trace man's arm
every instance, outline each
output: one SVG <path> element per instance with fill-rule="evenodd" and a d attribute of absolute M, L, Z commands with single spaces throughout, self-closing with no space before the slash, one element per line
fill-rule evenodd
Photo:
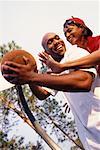
<path fill-rule="evenodd" d="M 49 95 L 50 97 L 51 93 L 41 87 L 30 83 L 29 86 L 32 92 L 37 98 L 41 100 L 46 99 Z M 17 63 L 11 62 L 11 64 L 15 65 L 13 67 L 19 70 L 18 71 L 18 72 L 22 72 L 23 76 L 25 76 L 25 73 L 29 71 L 30 72 L 32 72 L 30 64 L 30 63 L 29 61 L 27 65 L 22 65 Z M 2 68 L 0 65 L 1 69 L 2 71 Z M 17 77 L 16 80 L 18 80 Z"/>
<path fill-rule="evenodd" d="M 39 86 L 37 86 L 31 83 L 30 85 L 29 83 L 29 86 L 32 92 L 39 100 L 43 100 L 47 98 L 47 97 L 51 95 L 50 93 L 41 87 Z"/>
<path fill-rule="evenodd" d="M 32 71 L 34 70 L 26 70 L 27 65 L 22 65 L 14 63 L 9 61 L 10 62 L 6 62 L 6 64 L 2 65 L 2 69 L 7 70 L 11 70 L 15 72 L 12 74 L 3 74 L 3 75 L 5 78 L 14 77 L 12 83 L 21 84 L 25 84 L 25 83 L 29 84 L 33 84 L 33 86 L 35 85 L 42 86 L 50 88 L 61 91 L 68 91 L 72 92 L 89 91 L 91 88 L 91 86 L 93 79 L 92 73 L 87 72 L 80 70 L 74 71 L 68 74 L 58 75 L 43 74 L 39 74 L 35 72 Z M 16 67 L 11 67 L 14 66 Z"/>
<path fill-rule="evenodd" d="M 31 77 L 29 82 L 31 82 L 33 84 L 40 85 L 38 86 L 43 86 L 53 89 L 61 91 L 74 92 L 79 92 L 88 91 L 92 88 L 91 87 L 93 80 L 93 74 L 91 73 L 79 70 L 77 71 L 72 72 L 69 74 L 57 75 L 41 74 L 34 73 L 32 77 Z"/>

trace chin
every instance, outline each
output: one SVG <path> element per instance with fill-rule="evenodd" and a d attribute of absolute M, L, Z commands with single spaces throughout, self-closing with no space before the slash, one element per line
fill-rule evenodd
<path fill-rule="evenodd" d="M 70 44 L 74 45 L 74 43 L 70 42 Z"/>
<path fill-rule="evenodd" d="M 68 40 L 69 43 L 73 45 L 75 44 L 73 42 Z"/>
<path fill-rule="evenodd" d="M 62 56 L 66 53 L 65 52 L 64 50 L 63 52 L 58 55 Z"/>
<path fill-rule="evenodd" d="M 73 41 L 69 41 L 72 45 L 76 45 L 76 40 L 71 40 Z"/>

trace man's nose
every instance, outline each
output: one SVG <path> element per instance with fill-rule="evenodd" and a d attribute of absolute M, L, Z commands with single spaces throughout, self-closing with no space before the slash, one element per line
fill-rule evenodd
<path fill-rule="evenodd" d="M 58 42 L 55 38 L 53 41 L 54 45 L 55 44 Z"/>

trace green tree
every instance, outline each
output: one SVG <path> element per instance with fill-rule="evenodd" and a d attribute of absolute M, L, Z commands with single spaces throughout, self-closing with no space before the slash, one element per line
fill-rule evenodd
<path fill-rule="evenodd" d="M 62 100 L 60 100 L 60 105 L 58 102 L 59 100 L 57 100 L 52 96 L 51 96 L 46 99 L 46 100 L 41 102 L 41 103 L 37 101 L 36 104 L 35 111 L 37 111 L 36 116 L 40 123 L 45 129 L 46 131 L 48 128 L 52 128 L 51 133 L 51 134 L 55 134 L 58 140 L 58 144 L 60 142 L 62 143 L 68 140 L 72 142 L 72 148 L 79 149 L 79 147 L 83 147 L 80 141 L 78 136 L 77 129 L 75 122 L 75 121 L 71 115 L 70 114 L 71 111 L 68 105 L 66 105 L 66 102 L 62 107 L 62 102 L 63 98 L 62 96 Z M 41 66 L 40 72 L 44 73 L 45 72 L 47 71 L 47 67 L 42 63 L 42 68 Z M 65 111 L 62 111 L 63 108 L 65 108 Z M 75 146 L 73 145 L 74 143 L 75 145 Z"/>
<path fill-rule="evenodd" d="M 5 150 L 43 150 L 43 149 L 40 143 L 39 144 L 38 140 L 36 145 L 33 145 L 30 141 L 28 144 L 24 144 L 24 138 L 22 137 L 15 137 L 11 139 L 9 139 L 7 138 L 7 134 L 6 134 L 1 131 L 0 132 L 0 149 Z"/>
<path fill-rule="evenodd" d="M 38 101 L 32 93 L 28 85 L 23 85 L 23 89 L 25 97 L 30 108 L 34 113 L 35 116 L 40 123 L 43 128 L 48 132 L 48 128 L 51 129 L 51 135 L 55 135 L 58 141 L 58 143 L 62 143 L 68 140 L 72 142 L 72 147 L 78 149 L 79 147 L 80 146 L 75 146 L 78 144 L 79 145 L 80 142 L 77 143 L 76 140 L 77 142 L 78 137 L 77 130 L 75 123 L 73 119 L 69 114 L 70 114 L 70 109 L 66 104 L 65 111 L 64 113 L 62 110 L 63 106 L 59 105 L 59 104 L 55 98 L 51 96 L 45 100 L 43 101 Z M 15 123 L 19 121 L 18 120 L 15 122 L 9 122 L 9 119 L 10 109 L 1 103 L 0 104 L 0 122 L 2 126 L 3 132 L 7 136 L 9 131 L 12 127 L 13 126 L 17 124 Z M 20 103 L 19 96 L 18 98 L 17 92 L 15 87 L 13 87 L 8 90 L 7 90 L 0 92 L 0 95 L 9 101 L 13 102 L 16 106 L 16 108 L 22 112 L 24 114 L 22 107 Z M 2 59 L 2 57 L 5 53 L 14 49 L 21 49 L 21 47 L 17 45 L 13 40 L 12 42 L 10 42 L 6 45 L 0 46 L 0 59 Z M 41 72 L 45 72 L 47 69 L 42 63 L 42 66 L 40 70 Z M 61 99 L 60 104 L 62 104 L 62 100 Z M 16 113 L 13 113 L 13 117 L 15 114 Z M 43 150 L 43 147 L 40 149 Z M 76 145 L 75 144 L 76 141 Z"/>
<path fill-rule="evenodd" d="M 18 95 L 15 87 L 13 87 L 7 90 L 3 90 L 5 91 L 0 92 L 0 131 L 0 148 L 2 148 L 4 150 L 22 150 L 26 149 L 33 150 L 43 150 L 43 148 L 39 142 L 37 140 L 37 145 L 35 146 L 31 143 L 29 143 L 23 146 L 24 140 L 24 138 L 22 137 L 15 137 L 10 140 L 7 137 L 9 132 L 13 126 L 17 126 L 15 125 L 20 121 L 18 120 L 14 121 L 10 121 L 9 118 L 9 117 L 11 114 L 14 119 L 16 116 L 16 112 L 19 115 L 21 115 L 21 118 L 25 118 L 24 113 L 22 109 L 22 107 L 20 103 Z M 21 49 L 21 47 L 17 45 L 13 40 L 11 43 L 10 41 L 7 45 L 3 44 L 3 46 L 0 46 L 0 60 L 2 60 L 3 55 L 10 51 L 14 49 Z M 34 99 L 32 95 L 31 96 L 31 92 L 27 85 L 24 85 L 23 88 L 25 92 L 25 96 L 28 97 L 32 97 Z M 5 105 L 7 102 L 11 102 L 15 104 L 16 111 L 11 111 L 10 108 Z M 3 103 L 2 99 L 6 99 L 5 100 Z M 33 104 L 33 101 L 32 102 Z"/>

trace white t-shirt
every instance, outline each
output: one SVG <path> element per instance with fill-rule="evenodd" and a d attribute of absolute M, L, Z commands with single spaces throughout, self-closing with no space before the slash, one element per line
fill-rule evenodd
<path fill-rule="evenodd" d="M 78 130 L 79 138 L 80 136 L 81 142 L 82 142 L 85 149 L 86 150 L 100 150 L 100 99 L 95 96 L 92 91 L 88 92 L 64 92 L 64 93 L 66 97 L 66 102 L 68 101 L 72 110 L 75 120 Z M 89 54 L 86 50 L 79 48 L 75 46 L 72 46 L 72 49 L 68 50 L 67 51 L 61 63 L 73 60 L 80 58 Z M 97 74 L 95 68 L 92 68 L 88 69 L 81 69 L 83 70 L 93 72 L 95 75 L 95 79 L 93 80 L 96 80 Z M 73 71 L 74 70 L 70 70 L 68 71 L 64 71 L 63 74 L 66 73 Z"/>

